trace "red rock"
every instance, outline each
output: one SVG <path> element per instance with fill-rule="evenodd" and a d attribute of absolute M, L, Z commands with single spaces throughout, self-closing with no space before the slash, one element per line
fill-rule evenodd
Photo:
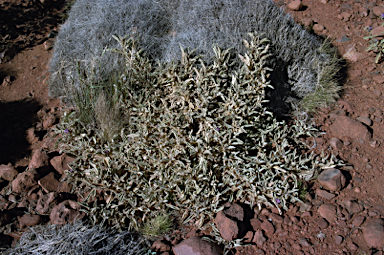
<path fill-rule="evenodd" d="M 243 240 L 246 242 L 252 242 L 253 238 L 254 235 L 252 231 L 248 231 L 244 237 Z"/>
<path fill-rule="evenodd" d="M 54 177 L 54 173 L 52 171 L 51 173 L 39 180 L 38 183 L 46 193 L 53 192 L 54 192 L 58 191 L 59 185 L 60 187 L 60 182 Z"/>
<path fill-rule="evenodd" d="M 198 237 L 194 237 L 187 239 L 176 245 L 172 248 L 173 251 L 175 255 L 220 255 L 224 252 L 223 251 L 218 245 L 205 241 Z"/>
<path fill-rule="evenodd" d="M 383 84 L 384 83 L 384 79 L 383 75 L 379 75 L 381 74 L 377 75 L 373 75 L 372 78 L 375 82 L 379 84 Z M 382 28 L 384 28 L 383 26 Z"/>
<path fill-rule="evenodd" d="M 347 116 L 338 116 L 335 121 L 334 121 L 330 127 L 331 132 L 333 133 L 336 138 L 342 139 L 345 137 L 349 137 L 353 139 L 358 139 L 360 138 L 364 140 L 369 140 L 371 139 L 371 135 L 366 126 L 365 126 L 361 123 Z"/>
<path fill-rule="evenodd" d="M 335 206 L 331 204 L 322 204 L 318 209 L 318 213 L 329 222 L 332 223 L 336 221 L 337 217 L 336 210 L 336 206 Z"/>
<path fill-rule="evenodd" d="M 346 200 L 344 203 L 345 207 L 350 214 L 356 214 L 362 212 L 364 209 L 365 208 L 356 201 L 352 200 Z"/>
<path fill-rule="evenodd" d="M 29 169 L 37 169 L 46 166 L 48 166 L 49 160 L 49 156 L 44 152 L 40 150 L 37 150 L 33 153 L 32 158 L 29 164 Z"/>
<path fill-rule="evenodd" d="M 365 217 L 363 216 L 357 216 L 352 222 L 352 224 L 355 226 L 353 227 L 358 227 L 365 221 Z"/>
<path fill-rule="evenodd" d="M 339 235 L 336 235 L 334 238 L 336 244 L 340 245 L 343 241 L 343 237 Z"/>
<path fill-rule="evenodd" d="M 335 195 L 324 190 L 318 189 L 316 189 L 316 195 L 325 199 L 330 200 L 334 198 L 335 196 Z"/>
<path fill-rule="evenodd" d="M 75 159 L 75 157 L 69 156 L 65 154 L 62 154 L 62 155 L 54 157 L 50 160 L 51 165 L 53 166 L 56 171 L 62 175 L 65 173 L 65 169 L 66 170 L 70 171 L 71 169 L 68 164 L 73 162 Z"/>
<path fill-rule="evenodd" d="M 341 171 L 337 169 L 331 168 L 332 169 L 327 169 L 325 170 L 319 175 L 317 180 L 322 187 L 328 190 L 333 191 L 338 191 L 342 189 L 345 186 L 346 180 L 345 176 L 343 175 Z"/>
<path fill-rule="evenodd" d="M 13 167 L 11 163 L 7 164 L 9 165 L 0 165 L 0 178 L 4 179 L 5 180 L 10 182 L 14 180 L 18 174 L 18 171 Z"/>
<path fill-rule="evenodd" d="M 41 216 L 39 215 L 26 214 L 18 218 L 20 227 L 22 229 L 26 227 L 30 227 L 41 223 Z"/>
<path fill-rule="evenodd" d="M 238 234 L 239 230 L 237 223 L 233 220 L 232 220 L 225 216 L 224 212 L 220 210 L 217 214 L 215 219 L 215 223 L 221 235 L 226 241 L 230 241 L 234 239 L 235 239 Z"/>
<path fill-rule="evenodd" d="M 329 223 L 323 218 L 318 218 L 320 219 L 316 219 L 315 222 L 321 229 L 326 229 L 329 225 Z"/>
<path fill-rule="evenodd" d="M 256 231 L 262 228 L 261 227 L 262 222 L 257 218 L 254 218 L 250 220 L 250 223 L 254 231 Z"/>
<path fill-rule="evenodd" d="M 266 241 L 266 239 L 261 230 L 258 230 L 254 235 L 253 242 L 257 244 L 258 246 L 262 246 Z"/>
<path fill-rule="evenodd" d="M 384 13 L 384 6 L 374 6 L 372 10 L 375 15 L 379 17 Z"/>
<path fill-rule="evenodd" d="M 303 5 L 302 6 L 302 1 L 300 0 L 296 0 L 292 1 L 291 3 L 289 3 L 287 7 L 292 10 L 294 11 L 298 11 L 301 10 L 301 9 Z"/>
<path fill-rule="evenodd" d="M 313 30 L 316 32 L 321 32 L 325 29 L 323 25 L 318 24 L 314 24 L 313 26 Z"/>
<path fill-rule="evenodd" d="M 35 133 L 35 129 L 36 128 L 32 127 L 28 129 L 27 129 L 26 133 L 27 135 L 27 139 L 30 144 L 34 144 L 34 143 L 38 142 L 39 138 L 38 138 Z"/>
<path fill-rule="evenodd" d="M 281 216 L 274 213 L 271 213 L 269 216 L 269 217 L 272 221 L 272 222 L 276 223 L 280 223 L 280 224 L 284 222 L 283 216 L 282 218 Z"/>
<path fill-rule="evenodd" d="M 371 126 L 372 124 L 372 120 L 370 118 L 362 116 L 359 117 L 355 119 L 357 120 L 364 124 L 368 126 Z"/>
<path fill-rule="evenodd" d="M 18 194 L 20 194 L 29 190 L 29 189 L 37 184 L 38 175 L 36 171 L 34 170 L 29 170 L 29 171 L 18 174 L 16 178 L 12 181 L 12 191 Z"/>
<path fill-rule="evenodd" d="M 56 224 L 63 225 L 69 223 L 73 224 L 76 221 L 82 218 L 84 216 L 78 211 L 80 210 L 80 206 L 77 202 L 70 200 L 65 200 L 65 201 L 53 207 L 49 217 L 52 224 Z"/>
<path fill-rule="evenodd" d="M 43 122 L 43 128 L 46 129 L 47 129 L 53 126 L 56 122 L 57 118 L 53 115 L 50 115 L 46 117 Z"/>
<path fill-rule="evenodd" d="M 363 230 L 363 234 L 364 238 L 369 246 L 377 248 L 382 249 L 384 245 L 384 220 L 382 219 L 370 219 L 372 220 L 368 220 L 364 226 Z"/>
<path fill-rule="evenodd" d="M 271 235 L 275 232 L 275 229 L 273 225 L 267 220 L 266 220 L 262 222 L 261 227 L 265 232 L 268 236 Z"/>
<path fill-rule="evenodd" d="M 343 148 L 343 144 L 339 139 L 334 137 L 334 138 L 331 139 L 329 143 L 330 143 L 331 147 L 335 150 L 341 150 Z"/>
<path fill-rule="evenodd" d="M 157 252 L 161 252 L 161 253 L 165 252 L 170 251 L 171 247 L 167 244 L 161 241 L 161 240 L 157 240 L 152 244 L 151 249 L 152 250 Z"/>
<path fill-rule="evenodd" d="M 47 51 L 51 50 L 53 48 L 54 42 L 53 40 L 49 40 L 45 41 L 43 45 L 44 45 L 44 49 Z"/>
<path fill-rule="evenodd" d="M 243 221 L 244 217 L 244 210 L 240 205 L 235 203 L 231 203 L 230 207 L 227 209 L 223 210 L 224 214 L 233 218 L 235 218 L 240 221 Z"/>

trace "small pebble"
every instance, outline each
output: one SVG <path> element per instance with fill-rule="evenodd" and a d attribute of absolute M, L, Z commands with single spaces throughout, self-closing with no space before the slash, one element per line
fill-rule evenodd
<path fill-rule="evenodd" d="M 359 187 L 355 187 L 354 190 L 354 192 L 359 193 L 361 192 L 361 189 Z"/>

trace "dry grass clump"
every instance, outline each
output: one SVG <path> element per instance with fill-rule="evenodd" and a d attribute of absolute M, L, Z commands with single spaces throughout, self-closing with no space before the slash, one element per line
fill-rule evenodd
<path fill-rule="evenodd" d="M 44 254 L 48 255 L 53 254 L 90 255 L 91 254 L 100 255 L 105 254 L 128 255 L 143 255 L 148 254 L 147 249 L 148 245 L 145 239 L 129 231 L 118 232 L 110 230 L 107 230 L 99 225 L 93 226 L 89 226 L 78 220 L 76 223 L 62 226 L 50 225 L 39 225 L 29 228 L 22 236 L 16 247 L 11 249 L 6 250 L 3 254 L 12 255 L 40 255 Z"/>
<path fill-rule="evenodd" d="M 269 75 L 271 70 L 265 65 L 271 56 L 269 40 L 251 33 L 250 40 L 244 42 L 248 52 L 239 56 L 242 62 L 241 66 L 233 62 L 234 57 L 228 51 L 213 47 L 215 56 L 211 64 L 205 63 L 201 58 L 181 49 L 181 62 L 172 64 L 156 64 L 150 61 L 137 46 L 136 41 L 132 37 L 117 38 L 121 47 L 114 50 L 124 54 L 126 60 L 124 72 L 113 86 L 120 111 L 128 118 L 126 124 L 106 140 L 98 125 L 93 126 L 80 120 L 81 112 L 72 112 L 65 115 L 61 124 L 57 125 L 56 133 L 62 135 L 59 146 L 62 151 L 77 157 L 67 177 L 73 185 L 74 192 L 80 196 L 85 195 L 82 206 L 95 223 L 103 223 L 116 228 L 140 229 L 153 218 L 166 214 L 178 219 L 180 223 L 193 223 L 200 228 L 217 213 L 226 202 L 236 201 L 254 206 L 274 206 L 281 210 L 286 210 L 288 204 L 299 200 L 299 180 L 309 179 L 321 168 L 339 164 L 334 158 L 305 153 L 308 149 L 302 139 L 316 134 L 316 130 L 301 121 L 296 121 L 290 125 L 284 122 L 278 122 L 266 108 L 265 88 L 270 87 Z M 96 94 L 108 88 L 93 87 L 90 94 Z M 92 109 L 92 105 L 83 109 Z"/>

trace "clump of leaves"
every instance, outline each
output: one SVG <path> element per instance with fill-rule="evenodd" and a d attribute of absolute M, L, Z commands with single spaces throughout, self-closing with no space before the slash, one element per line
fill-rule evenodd
<path fill-rule="evenodd" d="M 384 53 L 384 38 L 380 40 L 377 35 L 372 35 L 371 33 L 371 35 L 364 37 L 364 39 L 369 40 L 370 45 L 366 48 L 366 51 L 372 51 L 376 53 L 375 63 L 379 63 L 383 57 Z M 384 20 L 384 14 L 382 14 L 381 17 L 382 20 Z M 384 26 L 384 22 L 383 24 L 380 26 Z"/>
<path fill-rule="evenodd" d="M 150 239 L 155 238 L 156 238 L 165 234 L 170 230 L 173 224 L 171 219 L 169 215 L 167 214 L 160 214 L 155 217 L 151 219 L 146 219 L 148 220 L 144 223 L 142 228 L 140 232 L 146 237 Z"/>
<path fill-rule="evenodd" d="M 305 153 L 308 149 L 302 138 L 315 135 L 317 130 L 303 122 L 298 120 L 289 125 L 283 121 L 279 122 L 266 108 L 265 88 L 270 87 L 269 69 L 265 64 L 271 53 L 268 40 L 258 35 L 250 34 L 250 41 L 244 41 L 248 53 L 240 57 L 242 65 L 233 64 L 231 52 L 214 46 L 215 57 L 212 64 L 206 64 L 200 56 L 193 56 L 193 52 L 181 50 L 181 63 L 165 64 L 153 64 L 139 49 L 134 38 L 116 37 L 122 47 L 112 50 L 126 55 L 126 69 L 114 86 L 119 96 L 119 108 L 129 120 L 112 139 L 106 140 L 96 126 L 90 126 L 82 121 L 76 112 L 67 113 L 56 129 L 56 133 L 61 135 L 59 149 L 78 158 L 71 165 L 73 171 L 67 173 L 77 195 L 86 195 L 82 206 L 95 223 L 106 223 L 117 228 L 141 229 L 149 219 L 156 217 L 159 211 L 170 211 L 183 223 L 192 223 L 201 228 L 206 221 L 212 219 L 225 203 L 234 201 L 260 207 L 264 205 L 272 206 L 285 211 L 288 204 L 300 200 L 299 180 L 309 179 L 321 168 L 334 166 L 340 163 L 332 156 L 316 155 L 312 153 Z"/>

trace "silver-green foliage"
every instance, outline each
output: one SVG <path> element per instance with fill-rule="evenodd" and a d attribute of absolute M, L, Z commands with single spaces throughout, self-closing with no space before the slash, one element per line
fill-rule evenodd
<path fill-rule="evenodd" d="M 73 224 L 67 224 L 63 226 L 51 225 L 39 225 L 29 228 L 22 236 L 15 248 L 9 249 L 1 254 L 14 255 L 38 255 L 47 254 L 45 255 L 58 254 L 85 255 L 95 254 L 94 255 L 114 254 L 119 255 L 143 255 L 147 254 L 147 245 L 146 240 L 136 234 L 126 231 L 118 233 L 114 231 L 108 230 L 98 225 L 92 227 L 82 223 L 80 220 Z"/>
<path fill-rule="evenodd" d="M 270 41 L 273 57 L 269 58 L 269 65 L 275 70 L 273 82 L 276 89 L 270 99 L 296 105 L 300 110 L 309 111 L 318 106 L 325 106 L 337 97 L 339 88 L 335 82 L 335 74 L 338 70 L 338 63 L 334 50 L 324 49 L 321 38 L 307 32 L 304 28 L 294 22 L 293 18 L 281 9 L 271 0 L 197 0 L 191 1 L 165 0 L 77 0 L 70 12 L 68 20 L 61 28 L 57 38 L 50 66 L 51 77 L 50 96 L 61 96 L 71 98 L 73 90 L 68 89 L 72 86 L 79 88 L 83 86 L 81 73 L 85 73 L 87 78 L 108 79 L 122 68 L 124 61 L 123 56 L 117 56 L 105 51 L 106 48 L 117 47 L 117 42 L 113 40 L 112 35 L 123 36 L 134 33 L 140 37 L 141 47 L 152 59 L 169 62 L 180 60 L 179 47 L 197 49 L 197 54 L 204 54 L 203 59 L 209 64 L 215 55 L 211 50 L 211 45 L 216 44 L 223 49 L 232 48 L 235 53 L 245 54 L 246 50 L 241 41 L 251 32 L 264 33 Z M 238 64 L 242 61 L 235 56 L 235 60 Z"/>
<path fill-rule="evenodd" d="M 254 206 L 270 205 L 282 209 L 287 209 L 287 204 L 299 200 L 298 180 L 311 177 L 320 168 L 335 164 L 334 158 L 319 158 L 312 154 L 301 154 L 308 148 L 300 139 L 314 134 L 317 131 L 299 120 L 288 126 L 285 122 L 279 122 L 265 109 L 265 90 L 269 85 L 269 69 L 264 65 L 270 56 L 268 40 L 250 33 L 250 42 L 244 41 L 248 52 L 240 57 L 242 65 L 233 65 L 229 51 L 214 47 L 214 63 L 207 65 L 200 59 L 182 50 L 181 63 L 155 66 L 146 59 L 131 38 L 117 38 L 122 47 L 114 50 L 124 54 L 126 58 L 126 72 L 117 84 L 113 84 L 119 99 L 120 106 L 128 117 L 127 124 L 109 140 L 103 139 L 103 133 L 76 118 L 75 112 L 66 115 L 55 131 L 62 136 L 59 145 L 60 149 L 77 157 L 68 176 L 77 194 L 88 194 L 83 204 L 85 209 L 95 222 L 107 222 L 112 226 L 139 229 L 143 223 L 160 212 L 170 212 L 184 222 L 192 222 L 200 227 L 229 201 L 236 201 Z"/>

